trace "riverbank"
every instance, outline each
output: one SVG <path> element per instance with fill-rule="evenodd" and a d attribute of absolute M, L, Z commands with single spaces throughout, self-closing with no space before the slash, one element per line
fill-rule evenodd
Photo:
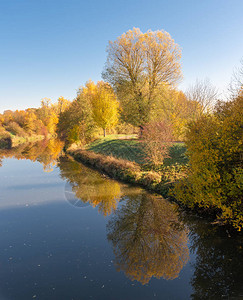
<path fill-rule="evenodd" d="M 96 153 L 92 151 L 88 150 L 77 149 L 73 150 L 70 149 L 66 151 L 68 155 L 72 156 L 76 161 L 107 175 L 111 178 L 123 182 L 138 185 L 148 191 L 157 193 L 165 198 L 165 199 L 176 202 L 181 208 L 198 216 L 204 219 L 209 223 L 216 225 L 224 230 L 228 233 L 235 234 L 236 231 L 231 224 L 223 222 L 217 219 L 216 211 L 202 207 L 190 207 L 179 201 L 175 198 L 174 187 L 179 180 L 187 177 L 189 169 L 187 165 L 181 165 L 177 164 L 170 166 L 164 166 L 157 172 L 143 168 L 137 163 L 126 160 L 114 158 L 114 157 Z"/>
<path fill-rule="evenodd" d="M 165 197 L 169 197 L 169 192 L 173 187 L 176 181 L 186 176 L 186 174 L 188 167 L 182 153 L 182 147 L 176 144 L 172 146 L 170 150 L 171 156 L 163 165 L 156 169 L 153 168 L 144 161 L 141 147 L 137 139 L 114 139 L 104 138 L 106 139 L 99 140 L 87 146 L 86 149 L 68 149 L 67 153 L 72 156 L 75 160 L 85 164 L 94 168 L 101 172 L 106 174 L 110 177 L 127 183 L 137 184 L 150 191 L 158 193 Z"/>
<path fill-rule="evenodd" d="M 96 141 L 88 145 L 84 149 L 78 148 L 71 148 L 67 150 L 67 154 L 71 155 L 75 160 L 99 171 L 107 175 L 111 178 L 124 182 L 138 185 L 149 191 L 154 192 L 161 195 L 165 198 L 177 202 L 181 207 L 202 217 L 212 223 L 222 226 L 226 225 L 221 219 L 217 218 L 217 211 L 211 208 L 199 207 L 200 206 L 193 207 L 179 201 L 175 195 L 175 191 L 178 187 L 178 183 L 185 181 L 182 179 L 187 179 L 189 171 L 188 159 L 185 154 L 186 148 L 183 143 L 172 143 L 169 153 L 171 157 L 164 159 L 164 164 L 156 167 L 148 164 L 144 158 L 142 144 L 136 139 L 115 139 L 108 137 Z M 230 231 L 233 226 L 227 226 Z"/>

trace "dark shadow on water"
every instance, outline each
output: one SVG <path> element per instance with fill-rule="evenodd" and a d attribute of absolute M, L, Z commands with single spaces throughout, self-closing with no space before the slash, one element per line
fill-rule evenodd
<path fill-rule="evenodd" d="M 193 291 L 191 298 L 196 300 L 217 299 L 243 299 L 243 236 L 238 234 L 232 236 L 224 229 L 219 228 L 215 226 L 211 226 L 205 222 L 200 220 L 194 216 L 185 215 L 184 220 L 190 230 L 191 252 L 196 254 L 196 260 L 193 266 L 194 272 L 190 281 Z"/>

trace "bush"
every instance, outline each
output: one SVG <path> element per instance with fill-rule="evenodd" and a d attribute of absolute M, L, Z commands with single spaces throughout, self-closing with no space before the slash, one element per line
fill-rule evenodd
<path fill-rule="evenodd" d="M 141 139 L 144 146 L 147 157 L 147 160 L 155 165 L 163 164 L 164 159 L 169 157 L 169 149 L 170 143 L 172 140 L 172 129 L 170 125 L 164 122 L 153 122 L 146 124 L 143 128 L 141 136 Z"/>
<path fill-rule="evenodd" d="M 78 150 L 71 153 L 76 159 L 91 166 L 92 166 L 114 178 L 122 180 L 129 182 L 135 182 L 139 179 L 140 173 L 140 166 L 135 163 L 120 159 L 117 159 L 111 156 L 106 156 L 99 154 L 97 154 L 91 151 Z"/>
<path fill-rule="evenodd" d="M 188 150 L 190 169 L 189 177 L 176 185 L 175 191 L 175 195 L 178 200 L 190 207 L 201 207 L 214 212 L 223 223 L 230 223 L 240 231 L 243 227 L 243 203 L 242 190 L 243 186 L 242 161 L 242 156 L 243 150 L 242 146 L 243 126 L 242 112 L 243 104 L 243 96 L 239 97 L 230 102 L 218 102 L 214 115 L 208 116 L 203 116 L 196 121 L 190 124 L 187 134 L 187 139 L 186 143 Z"/>
<path fill-rule="evenodd" d="M 151 171 L 150 172 L 144 173 L 142 177 L 139 181 L 141 184 L 150 188 L 153 188 L 161 182 L 161 175 L 158 174 L 158 173 Z"/>

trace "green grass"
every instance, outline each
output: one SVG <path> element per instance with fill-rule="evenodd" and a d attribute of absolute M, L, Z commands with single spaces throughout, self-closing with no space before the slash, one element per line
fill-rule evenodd
<path fill-rule="evenodd" d="M 170 158 L 165 158 L 164 160 L 164 164 L 167 166 L 178 164 L 182 165 L 186 165 L 188 163 L 188 159 L 186 155 L 185 156 L 186 151 L 186 147 L 184 143 L 174 143 L 173 146 L 170 147 L 169 154 Z"/>
<path fill-rule="evenodd" d="M 145 155 L 141 143 L 134 136 L 129 139 L 125 138 L 125 140 L 123 135 L 111 135 L 104 138 L 99 139 L 92 143 L 87 146 L 86 149 L 98 153 L 105 155 L 110 155 L 117 158 L 121 158 L 141 164 L 146 164 Z M 170 153 L 169 151 L 170 158 L 166 158 L 164 161 L 164 166 L 170 166 L 176 164 L 185 165 L 189 161 L 185 155 L 186 148 L 183 143 L 175 143 L 170 148 Z"/>
<path fill-rule="evenodd" d="M 173 186 L 175 182 L 187 176 L 187 168 L 188 170 L 187 160 L 185 153 L 186 149 L 184 143 L 177 143 L 171 144 L 170 151 L 170 158 L 165 159 L 164 164 L 155 166 L 148 163 L 144 158 L 143 144 L 139 140 L 134 138 L 130 139 L 124 139 L 120 136 L 114 139 L 114 136 L 107 136 L 107 137 L 99 139 L 86 146 L 86 149 L 69 149 L 68 153 L 75 157 L 75 159 L 91 166 L 102 172 L 107 174 L 113 178 L 122 180 L 133 183 L 137 183 L 150 190 L 158 192 L 167 197 L 169 191 Z M 132 162 L 138 163 L 136 164 L 130 162 Z"/>
<path fill-rule="evenodd" d="M 113 138 L 113 136 L 110 136 L 97 140 L 89 145 L 86 150 L 90 150 L 96 153 L 99 153 L 105 155 L 110 155 L 117 158 L 120 158 L 135 162 L 140 164 L 143 163 L 143 153 L 142 149 L 138 140 L 134 139 L 122 139 L 120 135 L 119 138 Z"/>

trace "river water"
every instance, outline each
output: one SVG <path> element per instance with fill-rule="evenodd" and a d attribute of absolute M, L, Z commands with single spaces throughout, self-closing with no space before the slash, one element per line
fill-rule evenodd
<path fill-rule="evenodd" d="M 243 244 L 241 236 L 232 236 L 228 233 L 191 214 L 180 211 L 177 205 L 169 202 L 156 194 L 151 194 L 138 187 L 119 183 L 65 156 L 58 157 L 62 144 L 57 141 L 49 143 L 45 141 L 37 144 L 23 145 L 15 149 L 0 151 L 0 300 L 37 299 L 56 299 L 60 300 L 83 299 L 107 300 L 180 299 L 243 299 Z"/>

